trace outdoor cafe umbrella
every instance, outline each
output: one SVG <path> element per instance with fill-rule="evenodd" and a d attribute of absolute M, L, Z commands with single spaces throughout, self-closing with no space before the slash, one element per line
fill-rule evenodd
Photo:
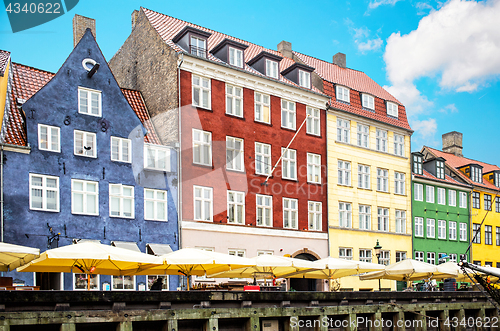
<path fill-rule="evenodd" d="M 40 249 L 23 246 L 0 242 L 0 271 L 11 271 L 20 266 L 24 265 L 32 260 L 36 258 L 40 255 L 39 250 Z"/>
<path fill-rule="evenodd" d="M 432 277 L 436 273 L 438 272 L 437 266 L 430 264 L 418 261 L 411 259 L 406 259 L 390 265 L 386 266 L 384 270 L 371 272 L 359 276 L 360 280 L 381 279 L 388 279 L 402 281 L 407 281 L 420 280 Z"/>
<path fill-rule="evenodd" d="M 310 261 L 294 258 L 272 255 L 262 255 L 250 259 L 255 263 L 251 266 L 213 274 L 210 274 L 209 277 L 214 278 L 259 278 L 259 279 L 276 277 L 281 279 L 284 275 L 296 272 L 319 268 L 319 266 Z"/>
<path fill-rule="evenodd" d="M 324 279 L 332 279 L 344 277 L 366 272 L 377 271 L 386 269 L 384 265 L 360 261 L 342 259 L 338 258 L 329 257 L 312 262 L 319 268 L 316 269 L 301 271 L 286 275 L 281 276 L 285 278 L 301 278 Z"/>
<path fill-rule="evenodd" d="M 40 257 L 32 261 L 26 265 L 16 269 L 20 272 L 66 272 L 83 273 L 88 275 L 92 274 L 115 275 L 134 275 L 146 269 L 162 264 L 162 260 L 158 257 L 151 255 L 126 249 L 116 247 L 93 242 L 85 242 L 76 244 L 64 246 L 43 252 Z M 88 276 L 87 289 L 90 289 L 90 276 Z"/>
<path fill-rule="evenodd" d="M 193 248 L 185 248 L 160 256 L 164 264 L 136 273 L 143 275 L 153 275 L 157 274 L 174 275 L 182 274 L 188 277 L 188 291 L 189 289 L 189 279 L 192 275 L 203 276 L 207 274 L 214 273 L 251 266 L 256 264 L 251 259 L 220 253 Z"/>
<path fill-rule="evenodd" d="M 463 272 L 456 262 L 448 261 L 437 266 L 438 271 L 433 275 L 433 279 L 440 279 L 453 278 L 457 280 L 458 281 L 470 281 L 470 279 Z"/>

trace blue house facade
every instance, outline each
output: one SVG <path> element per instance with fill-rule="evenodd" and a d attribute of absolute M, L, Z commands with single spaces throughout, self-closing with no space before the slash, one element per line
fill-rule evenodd
<path fill-rule="evenodd" d="M 42 253 L 45 249 L 91 240 L 157 255 L 178 249 L 177 186 L 177 153 L 175 149 L 160 144 L 139 91 L 123 89 L 119 87 L 91 31 L 87 30 L 57 73 L 53 74 L 18 64 L 13 65 L 9 97 L 6 108 L 6 119 L 2 128 L 4 206 L 2 234 L 5 242 L 40 248 Z M 40 286 L 44 289 L 84 290 L 87 282 L 86 274 L 39 274 L 11 272 L 5 275 L 25 284 Z M 118 276 L 92 275 L 90 288 L 98 290 L 146 290 L 157 276 Z M 162 276 L 170 279 L 164 283 L 166 288 L 175 290 L 178 285 L 178 276 Z"/>

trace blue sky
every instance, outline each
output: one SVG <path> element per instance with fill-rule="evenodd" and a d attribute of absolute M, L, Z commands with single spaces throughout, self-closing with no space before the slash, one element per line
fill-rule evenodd
<path fill-rule="evenodd" d="M 470 1 L 363 0 L 297 1 L 268 0 L 243 3 L 232 1 L 198 1 L 132 0 L 110 1 L 80 0 L 78 5 L 68 13 L 50 22 L 22 32 L 12 33 L 6 13 L 0 12 L 0 48 L 12 52 L 12 61 L 53 72 L 57 71 L 72 50 L 72 17 L 78 14 L 96 19 L 97 40 L 105 56 L 109 61 L 131 32 L 131 12 L 141 6 L 188 21 L 273 49 L 282 39 L 291 42 L 294 50 L 328 61 L 338 52 L 346 53 L 348 67 L 365 73 L 388 90 L 406 106 L 410 123 L 415 132 L 412 138 L 412 150 L 419 150 L 423 144 L 441 149 L 441 134 L 451 131 L 463 132 L 464 156 L 490 163 L 500 165 L 500 150 L 499 146 L 500 112 L 500 32 L 498 21 L 500 14 L 500 0 Z"/>

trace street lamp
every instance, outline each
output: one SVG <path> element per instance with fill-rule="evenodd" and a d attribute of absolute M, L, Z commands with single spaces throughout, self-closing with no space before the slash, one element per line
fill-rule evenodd
<path fill-rule="evenodd" d="M 379 243 L 378 238 L 377 240 L 375 248 L 374 246 L 375 256 L 376 254 L 378 264 L 380 264 L 380 258 L 382 246 Z M 381 290 L 381 286 L 380 277 L 378 281 L 379 283 L 379 291 Z"/>

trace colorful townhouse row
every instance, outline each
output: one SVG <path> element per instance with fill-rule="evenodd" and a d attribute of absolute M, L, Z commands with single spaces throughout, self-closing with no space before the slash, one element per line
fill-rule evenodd
<path fill-rule="evenodd" d="M 431 263 L 463 259 L 496 267 L 500 238 L 500 168 L 461 156 L 462 135 L 455 132 L 443 135 L 443 152 L 427 147 L 411 154 L 411 131 L 403 104 L 362 72 L 347 68 L 345 54 L 337 53 L 329 63 L 292 50 L 291 43 L 283 41 L 273 50 L 141 7 L 132 14 L 132 33 L 108 64 L 95 41 L 95 21 L 76 15 L 74 21 L 75 48 L 56 74 L 10 62 L 9 52 L 0 52 L 0 98 L 5 101 L 1 135 L 2 141 L 3 191 L 2 240 L 42 249 L 90 239 L 157 255 L 186 246 L 248 257 L 271 253 L 315 261 L 328 256 L 387 264 L 410 258 Z M 13 273 L 20 281 L 57 289 L 79 289 L 86 276 L 78 274 L 48 275 Z M 93 289 L 146 289 L 155 275 L 144 277 L 121 277 L 97 276 L 92 279 Z M 395 281 L 359 281 L 356 276 L 340 279 L 341 288 L 359 290 L 396 289 Z M 296 290 L 325 290 L 326 282 L 292 278 L 287 286 Z M 164 287 L 173 290 L 182 285 L 176 276 L 169 276 Z M 214 282 L 200 276 L 195 282 Z M 380 255 L 375 256 L 375 246 L 382 246 Z"/>

